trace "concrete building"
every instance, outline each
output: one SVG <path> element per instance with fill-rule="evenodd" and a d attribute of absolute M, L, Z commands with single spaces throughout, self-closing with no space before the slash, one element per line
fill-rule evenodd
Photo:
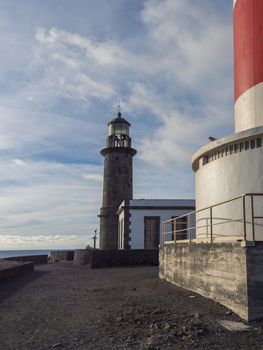
<path fill-rule="evenodd" d="M 118 209 L 119 221 L 118 249 L 158 249 L 162 238 L 162 228 L 161 224 L 163 221 L 175 218 L 195 210 L 195 201 L 191 199 L 136 199 L 132 200 L 124 200 Z M 186 229 L 188 225 L 187 218 L 176 225 L 176 229 L 181 231 L 177 238 L 178 239 L 182 239 L 187 238 Z M 170 232 L 174 231 L 173 225 L 171 223 Z M 192 235 L 196 234 L 192 231 Z"/>
<path fill-rule="evenodd" d="M 118 218 L 117 211 L 122 201 L 126 199 L 133 199 L 133 157 L 136 153 L 136 150 L 131 147 L 131 139 L 129 135 L 130 123 L 122 117 L 119 110 L 117 117 L 108 123 L 108 135 L 105 148 L 100 152 L 104 158 L 103 198 L 102 202 L 102 206 L 100 210 L 100 249 L 107 250 L 111 250 L 118 249 Z"/>

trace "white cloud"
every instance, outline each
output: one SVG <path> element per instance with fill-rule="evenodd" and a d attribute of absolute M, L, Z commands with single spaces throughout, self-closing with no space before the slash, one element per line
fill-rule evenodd
<path fill-rule="evenodd" d="M 32 85 L 28 87 L 29 91 L 41 90 L 45 89 L 45 95 L 49 99 L 61 97 L 76 100 L 88 102 L 93 98 L 105 99 L 105 100 L 113 98 L 116 94 L 115 89 L 109 81 L 106 82 L 100 74 L 95 74 L 94 64 L 120 64 L 120 62 L 114 62 L 119 59 L 115 52 L 114 43 L 105 43 L 105 45 L 99 45 L 90 41 L 89 39 L 76 34 L 53 28 L 47 32 L 42 28 L 38 28 L 36 32 L 36 37 L 38 44 L 34 50 L 33 63 L 34 76 L 39 76 Z M 29 94 L 32 100 L 32 94 Z M 39 100 L 39 95 L 36 99 Z"/>
<path fill-rule="evenodd" d="M 13 162 L 19 167 L 23 166 L 27 163 L 26 162 L 20 159 L 14 159 Z"/>
<path fill-rule="evenodd" d="M 217 137 L 222 133 L 222 128 L 229 123 L 229 116 L 231 113 L 227 105 L 220 110 L 208 103 L 203 106 L 194 107 L 190 105 L 181 110 L 172 104 L 170 99 L 166 104 L 166 99 L 157 94 L 152 88 L 137 83 L 133 85 L 131 97 L 127 102 L 125 108 L 137 114 L 139 109 L 141 113 L 148 113 L 161 124 L 149 133 L 146 132 L 140 140 L 139 149 L 139 155 L 143 160 L 161 167 L 176 168 L 182 163 L 190 165 L 192 156 L 195 150 L 200 146 L 208 142 L 208 136 L 213 135 Z"/>
<path fill-rule="evenodd" d="M 219 137 L 230 131 L 233 123 L 232 107 L 231 44 L 232 32 L 230 22 L 214 9 L 211 0 L 203 0 L 202 5 L 194 0 L 145 0 L 140 14 L 132 11 L 131 16 L 140 22 L 133 36 L 133 28 L 129 28 L 129 37 L 122 36 L 122 30 L 116 26 L 118 32 L 108 31 L 109 22 L 104 17 L 105 33 L 99 37 L 92 29 L 92 18 L 89 17 L 89 30 L 70 24 L 76 19 L 73 14 L 66 27 L 63 20 L 45 20 L 34 15 L 26 25 L 27 31 L 20 33 L 1 10 L 0 18 L 2 51 L 6 54 L 0 56 L 1 71 L 0 76 L 4 86 L 0 98 L 0 167 L 1 200 L 0 205 L 0 236 L 11 244 L 11 235 L 24 246 L 38 241 L 40 246 L 47 247 L 45 241 L 63 242 L 72 239 L 72 244 L 85 241 L 87 233 L 94 230 L 99 222 L 97 216 L 101 202 L 102 180 L 102 166 L 75 163 L 97 163 L 106 137 L 106 124 L 113 116 L 112 106 L 120 96 L 123 101 L 123 109 L 132 125 L 133 145 L 139 152 L 135 158 L 134 177 L 134 192 L 137 197 L 193 197 L 193 174 L 191 170 L 191 156 L 195 149 L 207 142 L 208 135 Z M 39 22 L 44 27 L 35 29 Z"/>
<path fill-rule="evenodd" d="M 98 196 L 100 189 L 100 184 L 96 185 L 96 181 L 90 184 L 83 178 L 83 173 L 98 174 L 102 171 L 101 167 L 87 164 L 72 164 L 68 165 L 56 163 L 36 162 L 17 160 L 3 161 L 0 164 L 3 170 L 0 175 L 0 185 L 2 189 L 0 207 L 0 237 L 13 236 L 20 236 L 29 241 L 31 236 L 51 236 L 49 235 L 67 236 L 64 243 L 60 241 L 62 248 L 69 240 L 71 235 L 74 234 L 74 238 L 75 246 L 80 246 L 84 240 L 89 240 L 88 234 L 98 227 L 98 220 L 97 216 L 99 211 L 100 203 Z M 53 243 L 47 240 L 45 247 L 53 246 L 59 240 L 55 238 Z M 36 244 L 40 247 L 42 243 L 38 240 Z M 5 249 L 5 244 L 1 246 Z"/>
<path fill-rule="evenodd" d="M 5 247 L 5 250 L 22 249 L 28 250 L 30 246 L 30 250 L 39 249 L 58 249 L 65 248 L 63 249 L 84 248 L 90 241 L 90 236 L 68 235 L 33 235 L 29 236 L 19 235 L 0 235 L 0 244 L 1 248 Z"/>
<path fill-rule="evenodd" d="M 209 135 L 221 136 L 233 126 L 232 95 L 232 76 L 230 75 L 232 59 L 232 35 L 231 24 L 225 21 L 208 3 L 203 7 L 191 0 L 165 0 L 161 2 L 156 0 L 147 0 L 140 17 L 148 30 L 148 47 L 151 51 L 151 59 L 143 64 L 143 54 L 141 58 L 140 70 L 146 67 L 147 74 L 152 68 L 152 75 L 158 77 L 165 88 L 165 93 L 160 89 L 158 81 L 144 83 L 134 82 L 131 87 L 131 93 L 126 103 L 126 109 L 136 114 L 149 113 L 158 123 L 155 129 L 151 131 L 150 136 L 146 133 L 142 139 L 139 148 L 142 159 L 160 166 L 176 167 L 183 163 L 190 164 L 193 152 L 207 141 Z"/>
<path fill-rule="evenodd" d="M 88 180 L 92 180 L 98 182 L 102 182 L 103 180 L 103 176 L 100 174 L 90 174 L 84 173 L 83 176 L 84 179 Z"/>
<path fill-rule="evenodd" d="M 77 34 L 64 31 L 57 28 L 51 28 L 47 33 L 44 28 L 38 28 L 36 34 L 36 39 L 43 44 L 47 44 L 53 47 L 58 47 L 63 45 L 70 50 L 70 45 L 72 51 L 83 50 L 86 57 L 91 59 L 97 64 L 103 65 L 126 66 L 128 61 L 126 60 L 128 53 L 121 49 L 119 45 L 114 40 L 100 43 L 99 42 L 95 42 L 88 38 Z"/>

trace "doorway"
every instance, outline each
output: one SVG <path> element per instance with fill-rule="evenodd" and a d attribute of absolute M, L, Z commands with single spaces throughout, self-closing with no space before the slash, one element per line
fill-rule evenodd
<path fill-rule="evenodd" d="M 157 249 L 159 248 L 160 238 L 160 216 L 150 216 L 152 217 L 146 216 L 148 217 L 144 217 L 144 249 Z"/>

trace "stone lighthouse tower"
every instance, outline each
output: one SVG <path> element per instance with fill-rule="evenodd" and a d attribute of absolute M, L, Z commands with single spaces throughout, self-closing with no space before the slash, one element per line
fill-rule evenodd
<path fill-rule="evenodd" d="M 131 148 L 131 140 L 129 133 L 130 123 L 122 117 L 120 110 L 118 110 L 118 114 L 116 118 L 109 122 L 108 127 L 108 135 L 106 143 L 106 148 L 102 149 L 101 153 L 104 157 L 104 171 L 103 194 L 102 206 L 100 212 L 100 249 L 107 250 L 111 250 L 118 249 L 118 217 L 116 213 L 119 206 L 124 199 L 133 199 L 133 156 L 137 153 L 135 149 Z"/>

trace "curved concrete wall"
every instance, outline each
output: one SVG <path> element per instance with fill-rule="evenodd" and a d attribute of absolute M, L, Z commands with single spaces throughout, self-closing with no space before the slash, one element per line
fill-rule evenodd
<path fill-rule="evenodd" d="M 263 193 L 263 134 L 255 133 L 240 133 L 242 137 L 238 134 L 224 139 L 222 143 L 219 139 L 214 147 L 210 144 L 202 148 L 194 159 L 193 163 L 193 167 L 196 172 L 196 211 L 247 193 Z M 242 200 L 240 199 L 233 202 L 214 208 L 212 213 L 213 223 L 218 224 L 213 227 L 214 236 L 239 235 L 242 240 L 243 228 L 243 211 Z M 246 227 L 248 235 L 248 239 L 252 239 L 251 232 L 251 213 L 250 198 L 246 198 Z M 197 222 L 199 226 L 210 224 L 210 212 L 207 210 L 197 214 Z M 256 239 L 263 240 L 263 219 L 255 219 Z M 259 197 L 255 199 L 255 216 L 262 216 L 263 212 L 263 198 Z M 210 237 L 210 226 L 197 230 L 197 237 Z M 223 224 L 224 221 L 228 221 L 228 223 Z"/>

